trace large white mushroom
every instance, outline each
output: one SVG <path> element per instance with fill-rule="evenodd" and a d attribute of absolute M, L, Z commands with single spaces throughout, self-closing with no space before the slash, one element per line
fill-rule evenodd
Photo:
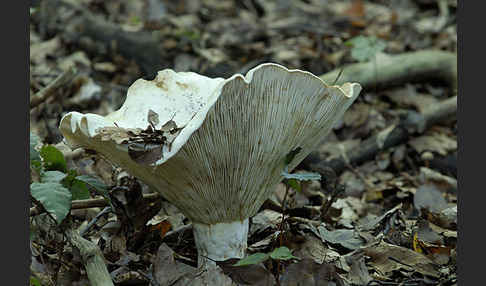
<path fill-rule="evenodd" d="M 126 170 L 146 183 L 175 205 L 192 221 L 199 266 L 209 262 L 206 257 L 216 261 L 244 257 L 247 246 L 248 220 L 270 196 L 282 178 L 286 155 L 297 148 L 302 149 L 289 165 L 290 170 L 305 158 L 322 140 L 359 94 L 361 87 L 356 83 L 346 83 L 341 86 L 330 86 L 309 72 L 288 69 L 276 64 L 262 64 L 249 71 L 246 76 L 237 74 L 228 79 L 206 77 L 190 72 L 175 72 L 169 69 L 160 71 L 153 81 L 139 79 L 130 86 L 125 103 L 120 109 L 104 117 L 94 114 L 68 113 L 62 118 L 60 129 L 68 144 L 73 148 L 82 147 L 95 150 L 110 161 Z"/>

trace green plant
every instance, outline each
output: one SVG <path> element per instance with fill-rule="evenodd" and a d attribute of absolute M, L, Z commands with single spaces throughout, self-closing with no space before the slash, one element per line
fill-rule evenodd
<path fill-rule="evenodd" d="M 30 135 L 30 163 L 32 171 L 38 174 L 38 182 L 32 182 L 30 186 L 30 193 L 35 202 L 43 207 L 49 215 L 60 225 L 71 209 L 71 204 L 72 200 L 76 200 L 87 199 L 91 197 L 90 189 L 108 199 L 106 185 L 95 177 L 77 174 L 76 170 L 68 169 L 64 155 L 55 146 L 49 145 L 42 145 L 38 151 L 36 147 L 41 144 L 39 137 L 32 133 Z"/>
<path fill-rule="evenodd" d="M 321 175 L 317 173 L 307 172 L 303 172 L 295 174 L 289 172 L 289 165 L 300 152 L 303 148 L 297 147 L 288 153 L 285 158 L 285 167 L 281 174 L 283 178 L 283 182 L 286 186 L 286 190 L 282 204 L 282 221 L 280 225 L 280 247 L 275 249 L 269 253 L 255 253 L 241 260 L 233 266 L 242 266 L 252 264 L 257 264 L 271 258 L 277 260 L 299 259 L 297 257 L 293 256 L 288 248 L 282 245 L 283 241 L 283 228 L 285 220 L 285 215 L 286 201 L 289 189 L 292 188 L 297 191 L 302 191 L 302 181 L 315 180 L 321 180 Z"/>
<path fill-rule="evenodd" d="M 267 260 L 267 259 L 280 260 L 300 259 L 300 258 L 293 256 L 291 250 L 284 246 L 272 250 L 274 251 L 267 253 L 255 253 L 246 257 L 246 258 L 241 259 L 236 263 L 232 266 L 244 266 L 248 265 L 257 264 Z"/>
<path fill-rule="evenodd" d="M 357 36 L 345 42 L 346 46 L 351 46 L 351 57 L 356 60 L 360 62 L 364 62 L 376 59 L 376 54 L 383 51 L 386 47 L 386 42 L 374 36 Z"/>
<path fill-rule="evenodd" d="M 351 46 L 351 57 L 356 60 L 360 62 L 366 62 L 372 60 L 373 64 L 373 68 L 375 80 L 376 83 L 378 78 L 377 70 L 377 66 L 376 55 L 381 52 L 386 48 L 386 42 L 374 36 L 357 36 L 345 42 L 346 46 Z"/>

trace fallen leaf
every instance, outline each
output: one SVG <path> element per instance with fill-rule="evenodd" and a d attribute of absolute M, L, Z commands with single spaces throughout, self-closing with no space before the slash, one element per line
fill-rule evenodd
<path fill-rule="evenodd" d="M 414 196 L 414 207 L 419 211 L 425 210 L 431 213 L 440 213 L 440 211 L 448 207 L 448 205 L 441 192 L 437 190 L 436 186 L 430 185 L 421 185 L 417 190 Z"/>
<path fill-rule="evenodd" d="M 353 230 L 344 229 L 340 229 L 329 231 L 322 225 L 317 228 L 319 232 L 321 238 L 323 242 L 327 242 L 333 244 L 337 244 L 351 250 L 354 250 L 360 247 L 364 244 L 364 240 Z"/>
<path fill-rule="evenodd" d="M 402 269 L 408 271 L 414 271 L 422 274 L 431 276 L 437 278 L 441 276 L 435 263 L 425 256 L 412 250 L 402 247 L 394 245 L 381 241 L 379 244 L 364 248 L 362 249 L 366 255 L 370 257 L 369 265 L 370 265 L 383 276 L 393 271 Z"/>
<path fill-rule="evenodd" d="M 349 273 L 347 277 L 349 282 L 350 282 L 357 285 L 368 285 L 369 282 L 374 279 L 369 275 L 368 269 L 365 263 L 365 260 L 362 252 L 361 252 L 356 255 L 351 256 L 347 259 L 349 259 L 349 263 L 351 264 Z"/>
<path fill-rule="evenodd" d="M 426 167 L 421 167 L 420 170 L 420 180 L 425 184 L 433 184 L 437 187 L 444 191 L 448 191 L 452 189 L 457 189 L 458 185 L 457 184 L 457 180 L 451 177 L 442 174 L 434 170 L 430 169 Z"/>
<path fill-rule="evenodd" d="M 347 196 L 352 196 L 357 197 L 361 196 L 364 191 L 366 190 L 366 186 L 364 182 L 354 173 L 350 171 L 344 171 L 339 178 L 339 183 L 344 185 L 345 187 L 345 191 Z"/>
<path fill-rule="evenodd" d="M 379 217 L 376 218 L 363 225 L 359 226 L 360 231 L 368 231 L 376 229 L 386 218 L 390 218 L 393 214 L 397 212 L 402 208 L 402 204 L 400 202 L 400 204 L 389 210 Z"/>
<path fill-rule="evenodd" d="M 449 262 L 452 246 L 445 246 L 443 238 L 429 226 L 429 222 L 423 219 L 422 219 L 417 222 L 418 226 L 418 230 L 414 236 L 414 248 L 417 252 L 422 253 L 431 259 L 431 260 L 440 265 L 444 265 Z"/>
<path fill-rule="evenodd" d="M 329 286 L 340 285 L 344 286 L 344 283 L 342 279 L 338 274 L 334 265 L 326 263 L 320 264 L 317 263 L 311 259 L 303 259 L 297 263 L 290 264 L 283 272 L 280 276 L 280 286 L 313 286 L 317 285 L 322 286 Z"/>
<path fill-rule="evenodd" d="M 343 199 L 340 199 L 342 198 L 336 200 L 331 206 L 331 207 L 335 209 L 340 210 L 340 215 L 337 219 L 338 224 L 347 228 L 351 228 L 353 227 L 353 223 L 358 219 L 358 214 L 354 211 L 352 203 L 353 202 L 355 207 L 360 205 L 359 204 L 359 199 L 352 197 L 347 197 Z"/>
<path fill-rule="evenodd" d="M 78 51 L 66 57 L 61 58 L 58 60 L 58 64 L 61 69 L 65 71 L 78 64 L 80 64 L 85 67 L 90 67 L 91 63 L 90 59 L 88 57 L 85 52 L 81 51 Z"/>
<path fill-rule="evenodd" d="M 418 227 L 417 234 L 417 239 L 423 242 L 425 242 L 433 244 L 439 244 L 439 245 L 443 244 L 443 240 L 441 236 L 430 228 L 429 223 L 429 222 L 423 219 L 419 219 L 417 222 Z"/>
<path fill-rule="evenodd" d="M 305 259 L 309 258 L 315 261 L 316 263 L 321 264 L 324 262 L 330 263 L 330 262 L 335 261 L 340 257 L 339 253 L 325 246 L 321 239 L 311 235 L 307 236 L 305 242 L 299 246 L 299 248 L 294 252 L 296 256 L 301 257 L 299 258 Z"/>
<path fill-rule="evenodd" d="M 160 236 L 162 239 L 166 236 L 165 235 L 172 227 L 169 221 L 167 220 L 165 220 L 155 225 L 152 225 L 151 228 L 153 230 L 159 230 L 160 234 Z"/>
<path fill-rule="evenodd" d="M 357 103 L 352 105 L 349 109 L 343 116 L 344 125 L 355 128 L 365 124 L 369 117 L 370 111 L 370 105 L 363 103 Z"/>
<path fill-rule="evenodd" d="M 435 132 L 430 134 L 418 137 L 410 140 L 408 144 L 413 148 L 420 154 L 426 151 L 434 152 L 444 156 L 448 154 L 449 152 L 457 150 L 457 140 L 447 135 L 442 133 Z"/>
<path fill-rule="evenodd" d="M 81 85 L 74 95 L 69 100 L 69 104 L 82 105 L 87 105 L 92 104 L 101 98 L 101 92 L 102 88 L 94 82 L 92 78 L 88 77 L 78 78 L 77 82 Z"/>
<path fill-rule="evenodd" d="M 216 265 L 208 265 L 205 269 L 198 271 L 191 276 L 189 282 L 185 281 L 181 281 L 172 285 L 177 286 L 187 286 L 185 285 L 198 286 L 218 285 L 225 286 L 236 286 L 234 281 L 224 273 L 222 269 Z M 268 286 L 265 284 L 258 284 L 262 286 Z"/>
<path fill-rule="evenodd" d="M 254 243 L 248 247 L 248 250 L 251 251 L 259 251 L 268 247 L 270 244 L 278 239 L 280 232 L 281 231 L 275 231 L 263 239 L 259 241 Z"/>
<path fill-rule="evenodd" d="M 365 16 L 365 8 L 362 0 L 354 0 L 350 5 L 348 9 L 346 9 L 345 14 L 351 17 L 351 22 L 353 26 L 358 27 L 363 27 L 367 24 L 364 18 Z"/>
<path fill-rule="evenodd" d="M 157 282 L 162 286 L 167 285 L 176 285 L 175 283 L 178 281 L 185 281 L 187 285 L 191 281 L 190 276 L 192 274 L 196 271 L 196 268 L 190 266 L 180 262 L 176 261 L 174 257 L 174 252 L 164 243 L 160 245 L 157 254 L 153 263 L 153 274 Z"/>
<path fill-rule="evenodd" d="M 157 125 L 159 122 L 159 117 L 157 113 L 151 109 L 149 109 L 147 117 L 147 121 L 153 126 Z"/>
<path fill-rule="evenodd" d="M 431 222 L 439 226 L 447 229 L 456 230 L 457 228 L 457 204 L 456 206 L 448 207 L 444 209 L 437 213 L 429 213 L 428 218 Z"/>
<path fill-rule="evenodd" d="M 224 274 L 229 276 L 234 282 L 245 285 L 271 286 L 275 284 L 275 279 L 273 275 L 263 266 L 260 263 L 241 266 L 235 266 L 239 259 L 232 258 L 225 261 L 219 261 L 215 263 L 221 268 Z M 217 284 L 210 284 L 213 285 L 219 285 Z"/>
<path fill-rule="evenodd" d="M 282 214 L 278 212 L 271 210 L 266 209 L 256 214 L 252 219 L 252 223 L 250 227 L 249 234 L 249 236 L 253 236 L 252 235 L 260 232 L 268 228 L 274 228 L 278 225 L 277 224 L 281 222 L 282 218 Z"/>
<path fill-rule="evenodd" d="M 60 37 L 55 37 L 49 40 L 31 45 L 30 46 L 30 61 L 36 64 L 40 64 L 43 60 L 44 61 L 47 55 L 52 55 L 57 51 L 59 50 L 61 46 L 61 42 L 59 38 Z"/>
<path fill-rule="evenodd" d="M 114 73 L 117 69 L 117 66 L 110 62 L 99 62 L 93 64 L 93 68 L 97 71 L 110 73 Z"/>

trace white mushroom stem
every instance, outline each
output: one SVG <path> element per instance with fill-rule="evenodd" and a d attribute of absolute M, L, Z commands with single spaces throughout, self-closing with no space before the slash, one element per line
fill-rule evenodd
<path fill-rule="evenodd" d="M 237 221 L 229 223 L 219 223 L 210 225 L 198 223 L 193 223 L 193 230 L 196 247 L 198 251 L 198 267 L 215 263 L 210 260 L 218 261 L 223 261 L 232 258 L 244 258 L 247 246 L 247 239 L 249 224 L 249 220 L 245 219 L 244 221 Z M 211 259 L 211 260 L 204 258 L 207 257 Z"/>

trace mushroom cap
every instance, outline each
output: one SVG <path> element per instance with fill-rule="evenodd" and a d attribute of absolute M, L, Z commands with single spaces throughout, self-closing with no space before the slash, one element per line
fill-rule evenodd
<path fill-rule="evenodd" d="M 358 83 L 346 83 L 341 86 L 329 86 L 311 73 L 298 70 L 289 70 L 277 64 L 262 64 L 249 71 L 246 76 L 237 74 L 226 80 L 220 78 L 212 79 L 190 72 L 177 73 L 171 70 L 162 70 L 153 81 L 139 79 L 129 88 L 126 101 L 120 109 L 104 117 L 95 114 L 67 113 L 61 121 L 60 129 L 71 148 L 82 147 L 95 150 L 112 162 L 122 167 L 155 189 L 176 206 L 192 221 L 205 224 L 242 221 L 256 213 L 265 200 L 272 194 L 276 186 L 282 179 L 281 173 L 286 166 L 285 159 L 289 152 L 300 147 L 300 151 L 289 164 L 290 171 L 319 145 L 334 125 L 359 94 L 361 87 Z"/>

